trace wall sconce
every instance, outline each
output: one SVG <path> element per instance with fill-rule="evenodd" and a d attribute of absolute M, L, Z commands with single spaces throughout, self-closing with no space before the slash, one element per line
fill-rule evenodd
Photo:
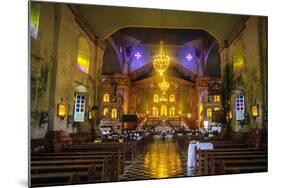
<path fill-rule="evenodd" d="M 192 118 L 191 117 L 191 113 L 189 111 L 187 114 L 188 119 Z"/>
<path fill-rule="evenodd" d="M 92 120 L 93 116 L 92 118 L 93 115 L 91 107 L 88 111 L 88 120 Z"/>
<path fill-rule="evenodd" d="M 255 118 L 259 116 L 259 106 L 257 103 L 255 106 L 254 104 L 251 108 L 251 112 L 254 119 Z"/>
<path fill-rule="evenodd" d="M 231 121 L 232 117 L 232 111 L 230 109 L 229 114 L 229 118 Z"/>
<path fill-rule="evenodd" d="M 63 102 L 63 98 L 61 98 L 61 102 L 57 105 L 57 116 L 60 117 L 60 118 L 62 121 L 65 117 L 67 112 L 65 103 Z"/>

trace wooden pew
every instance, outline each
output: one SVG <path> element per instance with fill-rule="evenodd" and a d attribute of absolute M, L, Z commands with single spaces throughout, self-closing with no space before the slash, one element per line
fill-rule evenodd
<path fill-rule="evenodd" d="M 120 174 L 118 174 L 120 168 L 121 162 L 119 158 L 118 157 L 118 151 L 117 153 L 103 152 L 64 152 L 62 153 L 48 153 L 41 155 L 32 157 L 32 161 L 49 160 L 62 160 L 60 159 L 74 160 L 72 161 L 79 159 L 90 159 L 88 160 L 95 159 L 102 159 L 106 157 L 109 158 L 111 165 L 110 172 L 109 172 L 111 179 L 117 179 Z"/>
<path fill-rule="evenodd" d="M 137 141 L 130 141 L 132 142 L 118 143 L 114 142 L 108 143 L 98 143 L 100 144 L 87 143 L 78 145 L 74 145 L 73 147 L 77 146 L 90 147 L 102 148 L 122 148 L 124 153 L 126 157 L 126 160 L 133 161 L 135 159 L 136 153 L 136 149 Z"/>
<path fill-rule="evenodd" d="M 77 156 L 66 156 L 63 159 L 64 156 L 47 156 L 47 158 L 33 157 L 31 161 L 31 173 L 57 172 L 70 172 L 82 170 L 84 171 L 86 170 L 86 166 L 91 164 L 95 164 L 97 169 L 96 169 L 101 178 L 100 177 L 101 181 L 112 181 L 117 179 L 117 177 L 114 173 L 114 161 L 111 156 L 81 156 L 83 157 Z"/>
<path fill-rule="evenodd" d="M 200 172 L 206 175 L 209 174 L 216 174 L 216 166 L 218 166 L 220 158 L 221 159 L 235 160 L 248 159 L 248 160 L 266 158 L 267 156 L 267 151 L 257 148 L 239 148 L 233 149 L 227 148 L 229 149 L 218 149 L 201 151 L 199 150 L 197 154 L 198 159 L 197 160 L 198 168 L 199 172 Z"/>
<path fill-rule="evenodd" d="M 94 163 L 89 165 L 85 165 L 85 168 L 79 168 L 79 170 L 72 165 L 70 168 L 70 166 L 45 166 L 41 167 L 41 166 L 32 167 L 31 172 L 31 187 L 38 186 L 49 186 L 62 185 L 69 184 L 88 183 L 97 182 L 97 167 Z M 48 172 L 44 171 L 44 167 L 45 168 L 48 168 Z M 35 174 L 34 170 L 37 171 Z"/>
<path fill-rule="evenodd" d="M 75 152 L 79 152 L 79 154 L 84 153 L 83 155 L 87 155 L 86 153 L 92 154 L 97 153 L 110 153 L 115 154 L 116 157 L 114 158 L 117 158 L 117 172 L 118 176 L 122 173 L 124 172 L 125 164 L 125 150 L 123 146 L 113 146 L 102 144 L 84 144 L 82 145 L 76 145 L 66 148 L 64 152 L 62 153 L 67 153 L 71 152 L 71 153 Z"/>
<path fill-rule="evenodd" d="M 266 172 L 267 170 L 267 159 L 265 158 L 260 158 L 262 159 L 258 159 L 244 160 L 246 159 L 238 160 L 232 160 L 220 159 L 220 163 L 219 172 L 221 174 L 227 174 L 240 173 L 259 172 Z"/>

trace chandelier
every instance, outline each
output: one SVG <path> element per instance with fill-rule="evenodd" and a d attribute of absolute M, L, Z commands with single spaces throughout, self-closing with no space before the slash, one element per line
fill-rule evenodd
<path fill-rule="evenodd" d="M 164 78 L 163 80 L 160 84 L 159 82 L 159 86 L 162 92 L 164 93 L 168 90 L 170 86 L 169 82 L 167 82 Z"/>
<path fill-rule="evenodd" d="M 168 55 L 165 54 L 163 49 L 164 45 L 164 42 L 162 41 L 160 41 L 160 44 L 159 53 L 153 56 L 153 66 L 156 72 L 157 72 L 162 76 L 164 72 L 168 69 L 170 63 L 170 59 Z"/>

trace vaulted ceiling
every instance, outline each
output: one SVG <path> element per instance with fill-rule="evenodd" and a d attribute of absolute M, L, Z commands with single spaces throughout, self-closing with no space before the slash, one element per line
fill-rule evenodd
<path fill-rule="evenodd" d="M 129 59 L 120 51 L 121 47 L 125 50 L 129 47 L 135 46 L 135 50 L 140 44 L 149 45 L 158 45 L 160 40 L 164 39 L 165 44 L 179 46 L 185 45 L 198 39 L 202 39 L 203 49 L 207 53 L 208 49 L 212 48 L 211 46 L 217 42 L 220 44 L 226 39 L 240 22 L 248 17 L 243 15 L 224 14 L 181 11 L 138 8 L 91 5 L 71 5 L 74 6 L 88 26 L 96 35 L 105 39 L 106 45 L 106 49 L 104 57 L 103 74 L 109 75 L 123 72 L 123 67 L 126 60 L 130 65 L 138 62 L 131 62 L 131 54 Z M 220 59 L 217 46 L 214 50 L 210 50 L 211 55 L 209 59 L 205 60 L 204 69 L 204 75 L 213 76 L 220 76 Z M 180 63 L 175 61 L 168 71 L 171 76 L 188 81 L 194 82 L 198 75 Z M 133 71 L 131 71 L 129 75 L 132 81 L 138 81 L 146 79 L 155 75 L 153 68 L 151 63 L 139 66 Z"/>
<path fill-rule="evenodd" d="M 106 6 L 88 5 L 75 5 L 78 9 L 82 17 L 86 20 L 90 27 L 97 35 L 102 37 L 106 39 L 108 37 L 115 32 L 123 28 L 132 27 L 157 28 L 161 28 L 194 29 L 201 29 L 207 31 L 214 36 L 217 40 L 222 41 L 227 37 L 234 28 L 242 19 L 248 16 L 230 14 L 206 13 L 199 12 L 181 11 L 170 10 L 150 9 L 141 8 L 121 7 Z"/>

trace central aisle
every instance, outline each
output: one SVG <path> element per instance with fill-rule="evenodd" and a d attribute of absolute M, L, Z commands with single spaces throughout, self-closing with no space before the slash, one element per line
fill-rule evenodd
<path fill-rule="evenodd" d="M 181 177 L 186 176 L 186 159 L 183 152 L 179 151 L 178 147 L 173 139 L 169 140 L 155 139 L 145 148 L 143 153 L 138 155 L 133 163 L 126 169 L 124 174 L 121 178 L 122 181 L 130 180 L 151 179 L 160 178 Z"/>

